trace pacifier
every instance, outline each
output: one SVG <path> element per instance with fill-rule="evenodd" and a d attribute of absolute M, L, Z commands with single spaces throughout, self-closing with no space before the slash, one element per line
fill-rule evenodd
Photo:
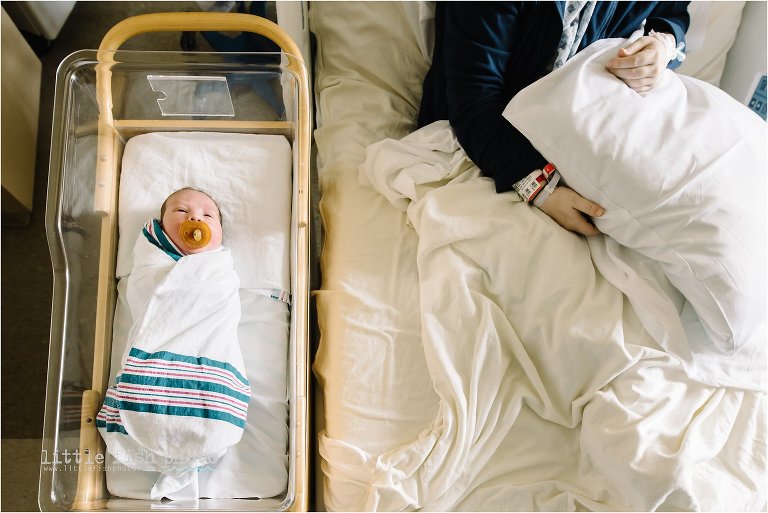
<path fill-rule="evenodd" d="M 208 225 L 202 221 L 196 221 L 188 220 L 183 222 L 180 227 L 179 234 L 182 241 L 190 247 L 194 249 L 204 248 L 211 240 L 211 231 Z"/>

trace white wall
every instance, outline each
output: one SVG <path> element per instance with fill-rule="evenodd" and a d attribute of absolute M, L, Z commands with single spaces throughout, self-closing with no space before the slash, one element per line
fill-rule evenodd
<path fill-rule="evenodd" d="M 720 87 L 740 102 L 745 103 L 749 94 L 751 98 L 751 90 L 756 74 L 765 74 L 768 66 L 767 57 L 768 38 L 767 33 L 768 17 L 766 1 L 762 0 L 746 1 L 743 11 L 741 24 L 735 42 L 728 54 Z"/>

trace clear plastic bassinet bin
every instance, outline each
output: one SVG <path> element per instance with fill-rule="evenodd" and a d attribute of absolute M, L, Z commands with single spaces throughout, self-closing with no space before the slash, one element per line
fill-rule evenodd
<path fill-rule="evenodd" d="M 266 511 L 307 510 L 309 482 L 308 311 L 309 269 L 309 172 L 310 118 L 307 73 L 298 48 L 276 24 L 251 15 L 211 13 L 172 13 L 141 16 L 124 20 L 106 35 L 99 50 L 74 52 L 61 63 L 57 76 L 46 219 L 47 234 L 54 270 L 54 288 L 46 404 L 38 502 L 42 510 L 120 510 L 189 509 Z M 96 427 L 96 416 L 103 401 L 110 374 L 113 321 L 116 307 L 119 185 L 123 148 L 132 137 L 153 132 L 206 132 L 284 135 L 290 144 L 292 183 L 290 242 L 290 306 L 285 393 L 287 400 L 287 480 L 284 492 L 272 497 L 204 498 L 174 501 L 124 498 L 111 495 L 106 486 L 105 445 Z M 270 54 L 247 54 L 119 51 L 121 43 L 140 32 L 159 31 L 250 31 L 271 38 L 283 51 Z M 260 191 L 242 191 L 256 200 Z"/>

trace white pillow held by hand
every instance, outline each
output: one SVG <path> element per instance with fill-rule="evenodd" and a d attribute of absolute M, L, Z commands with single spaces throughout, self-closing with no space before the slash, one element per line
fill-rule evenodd
<path fill-rule="evenodd" d="M 595 220 L 597 228 L 622 244 L 660 263 L 672 285 L 680 290 L 696 311 L 715 354 L 742 361 L 744 369 L 764 369 L 766 309 L 766 125 L 760 118 L 719 89 L 707 83 L 666 70 L 656 88 L 640 96 L 604 68 L 626 41 L 614 39 L 595 42 L 562 67 L 520 92 L 508 105 L 503 115 L 530 140 L 536 149 L 557 166 L 568 185 L 585 197 L 605 207 L 606 213 Z"/>

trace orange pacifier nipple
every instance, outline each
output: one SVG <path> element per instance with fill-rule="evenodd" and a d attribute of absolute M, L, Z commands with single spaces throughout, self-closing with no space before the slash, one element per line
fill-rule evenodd
<path fill-rule="evenodd" d="M 190 247 L 194 249 L 204 248 L 210 241 L 211 237 L 211 232 L 209 227 L 205 222 L 188 220 L 183 222 L 180 228 L 179 233 L 181 240 Z"/>

